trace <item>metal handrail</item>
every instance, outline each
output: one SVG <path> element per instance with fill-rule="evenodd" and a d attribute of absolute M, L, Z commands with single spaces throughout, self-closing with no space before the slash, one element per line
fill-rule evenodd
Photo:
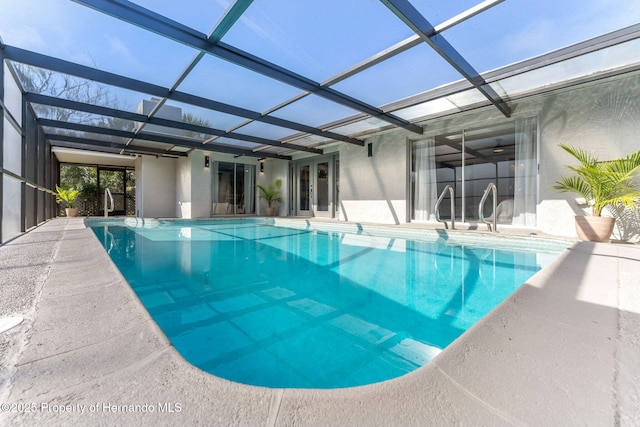
<path fill-rule="evenodd" d="M 104 226 L 104 244 L 108 254 L 113 250 L 114 244 L 114 237 L 112 233 L 108 231 L 108 226 Z M 108 239 L 110 238 L 111 240 Z"/>
<path fill-rule="evenodd" d="M 496 213 L 497 203 L 497 188 L 494 183 L 490 183 L 485 190 L 482 198 L 479 205 L 479 218 L 480 222 L 486 223 L 490 231 L 497 232 L 497 217 Z M 490 189 L 493 197 L 493 217 L 492 221 L 488 221 L 484 218 L 483 211 L 484 205 L 489 194 Z M 491 229 L 493 224 L 493 230 Z"/>
<path fill-rule="evenodd" d="M 108 213 L 113 212 L 115 207 L 115 205 L 113 197 L 109 188 L 105 188 L 104 199 L 104 218 L 108 217 Z M 108 208 L 108 203 L 107 205 L 108 198 L 107 200 L 108 197 L 111 204 L 111 208 Z"/>
<path fill-rule="evenodd" d="M 440 217 L 439 206 L 445 195 L 448 190 L 450 196 L 451 210 L 451 229 L 455 229 L 455 191 L 451 185 L 446 185 L 436 202 L 434 209 L 435 217 L 438 222 L 444 223 L 446 229 L 447 227 L 447 223 L 445 220 L 441 220 Z"/>

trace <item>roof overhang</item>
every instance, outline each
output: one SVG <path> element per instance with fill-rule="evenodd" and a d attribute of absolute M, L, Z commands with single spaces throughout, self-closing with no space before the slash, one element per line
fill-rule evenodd
<path fill-rule="evenodd" d="M 104 153 L 67 148 L 57 147 L 53 147 L 52 150 L 59 162 L 63 163 L 82 164 L 105 166 L 133 167 L 137 156 L 124 155 Z"/>

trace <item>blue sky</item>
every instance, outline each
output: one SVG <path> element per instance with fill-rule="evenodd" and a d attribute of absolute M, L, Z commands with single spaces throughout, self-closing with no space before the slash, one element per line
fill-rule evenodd
<path fill-rule="evenodd" d="M 256 0 L 222 41 L 228 43 L 320 82 L 388 47 L 412 35 L 411 31 L 377 0 Z M 0 0 L 0 35 L 5 43 L 169 87 L 196 53 L 191 49 L 67 0 Z M 445 36 L 477 70 L 484 71 L 521 60 L 626 26 L 640 22 L 639 1 L 601 0 L 507 0 L 489 11 L 445 32 Z M 336 89 L 376 105 L 381 105 L 461 78 L 443 61 L 424 45 L 336 85 Z M 263 111 L 300 91 L 251 73 L 215 58 L 206 58 L 179 89 L 258 111 Z M 229 4 L 229 0 L 136 0 L 140 4 L 205 33 L 210 31 Z M 476 4 L 481 0 L 415 0 L 414 5 L 434 26 Z M 353 113 L 344 107 L 338 109 L 310 97 L 301 107 L 318 112 L 318 120 Z M 123 93 L 119 96 L 134 109 L 139 95 Z M 290 108 L 279 113 L 284 118 L 305 117 Z"/>

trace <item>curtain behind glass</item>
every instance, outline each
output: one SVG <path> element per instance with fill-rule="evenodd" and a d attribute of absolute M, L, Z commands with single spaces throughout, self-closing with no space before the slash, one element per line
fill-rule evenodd
<path fill-rule="evenodd" d="M 234 200 L 234 172 L 235 164 L 226 162 L 214 162 L 212 190 L 213 192 L 213 215 L 226 215 L 233 214 L 235 205 Z"/>
<path fill-rule="evenodd" d="M 213 162 L 212 169 L 212 199 L 213 203 L 212 210 L 212 215 L 251 214 L 255 213 L 255 182 L 256 166 L 248 164 L 239 164 L 224 162 Z"/>
<path fill-rule="evenodd" d="M 536 118 L 524 118 L 516 120 L 515 139 L 515 166 L 514 189 L 514 210 L 513 225 L 536 226 L 536 187 L 537 179 L 536 140 Z"/>
<path fill-rule="evenodd" d="M 435 142 L 434 137 L 429 137 L 414 143 L 415 151 L 414 192 L 414 219 L 420 221 L 435 220 L 434 209 L 435 203 L 437 199 L 437 187 L 435 163 Z"/>
<path fill-rule="evenodd" d="M 245 214 L 254 214 L 255 187 L 255 173 L 256 167 L 253 165 L 246 164 L 240 166 L 243 166 L 245 172 L 244 179 L 243 208 Z"/>
<path fill-rule="evenodd" d="M 211 174 L 212 178 L 212 201 L 211 214 L 214 215 L 218 201 L 219 193 L 218 169 L 218 162 L 213 162 Z"/>

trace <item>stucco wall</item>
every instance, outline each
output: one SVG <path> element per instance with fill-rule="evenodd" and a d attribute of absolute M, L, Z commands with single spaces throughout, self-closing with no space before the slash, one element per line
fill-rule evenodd
<path fill-rule="evenodd" d="M 155 117 L 167 119 L 175 121 L 182 121 L 182 109 L 178 107 L 164 104 L 155 115 Z M 181 130 L 175 129 L 149 124 L 145 124 L 144 128 L 145 132 L 165 134 L 181 135 Z M 159 101 L 158 99 L 153 100 L 142 100 L 138 106 L 136 112 L 141 114 L 148 115 L 155 109 Z"/>
<path fill-rule="evenodd" d="M 137 209 L 139 215 L 143 212 L 145 217 L 154 217 L 158 216 L 184 218 L 200 218 L 209 217 L 211 213 L 211 168 L 205 168 L 204 163 L 205 152 L 198 150 L 193 150 L 188 156 L 177 159 L 157 159 L 145 156 L 142 160 L 136 163 L 137 187 L 141 187 L 140 192 L 136 191 L 138 199 L 144 201 Z M 164 105 L 155 116 L 178 121 L 182 120 L 182 113 L 181 108 Z M 149 114 L 157 105 L 156 101 L 144 100 L 139 104 L 137 111 L 144 114 Z M 145 131 L 151 132 L 160 131 L 167 134 L 166 129 L 151 125 L 146 125 Z M 163 193 L 152 196 L 148 195 L 157 190 L 161 184 L 165 189 Z M 162 171 L 162 178 L 158 178 L 157 173 L 166 166 L 166 170 Z M 179 129 L 168 133 L 180 134 Z M 173 181 L 169 186 L 169 181 Z"/>
<path fill-rule="evenodd" d="M 184 157 L 177 160 L 176 175 L 176 216 L 180 218 L 206 218 L 210 216 L 211 212 L 211 166 L 205 169 L 205 152 L 198 150 L 191 151 L 188 157 Z"/>
<path fill-rule="evenodd" d="M 407 222 L 406 194 L 407 190 L 407 140 L 405 135 L 398 133 L 393 133 L 366 138 L 364 147 L 348 144 L 343 145 L 340 149 L 340 218 L 347 221 L 373 222 L 391 224 L 397 224 Z M 368 158 L 367 143 L 372 143 L 373 156 Z"/>
<path fill-rule="evenodd" d="M 192 168 L 191 187 L 191 210 L 192 218 L 203 218 L 210 217 L 211 213 L 212 205 L 211 199 L 212 195 L 211 188 L 211 165 L 208 169 L 204 167 L 205 161 L 205 152 L 197 150 L 193 150 L 190 154 Z"/>
<path fill-rule="evenodd" d="M 640 93 L 640 75 L 621 77 L 544 97 L 530 102 L 529 108 L 535 107 L 539 112 L 541 148 L 540 157 L 540 203 L 538 207 L 538 228 L 545 232 L 558 235 L 575 236 L 574 216 L 584 214 L 586 208 L 576 202 L 577 195 L 566 193 L 559 193 L 551 188 L 559 176 L 572 174 L 565 165 L 577 165 L 577 161 L 557 146 L 562 143 L 582 148 L 593 153 L 601 160 L 608 160 L 620 157 L 640 149 L 640 104 L 638 100 Z M 637 240 L 640 235 L 640 218 L 637 212 L 620 212 L 616 216 L 623 215 L 617 222 L 617 229 L 614 233 L 614 238 Z"/>
<path fill-rule="evenodd" d="M 184 219 L 192 218 L 191 211 L 191 179 L 192 171 L 191 173 L 192 163 L 189 157 L 178 158 L 176 165 L 176 202 L 175 206 L 176 212 L 175 214 L 177 218 L 186 218 Z"/>
<path fill-rule="evenodd" d="M 136 215 L 147 218 L 171 218 L 176 216 L 176 160 L 168 158 L 159 158 L 148 156 L 141 156 L 136 161 Z"/>
<path fill-rule="evenodd" d="M 276 210 L 276 215 L 281 216 L 287 216 L 289 211 L 289 197 L 288 199 L 290 185 L 289 180 L 289 162 L 284 160 L 274 159 L 268 159 L 264 161 L 264 172 L 260 173 L 260 168 L 259 164 L 257 165 L 256 176 L 256 184 L 267 186 L 272 183 L 277 179 L 282 179 L 282 188 L 281 193 L 283 200 Z M 256 213 L 259 215 L 264 215 L 267 202 L 263 200 L 258 200 Z M 260 191 L 256 189 L 256 196 L 259 197 Z"/>

